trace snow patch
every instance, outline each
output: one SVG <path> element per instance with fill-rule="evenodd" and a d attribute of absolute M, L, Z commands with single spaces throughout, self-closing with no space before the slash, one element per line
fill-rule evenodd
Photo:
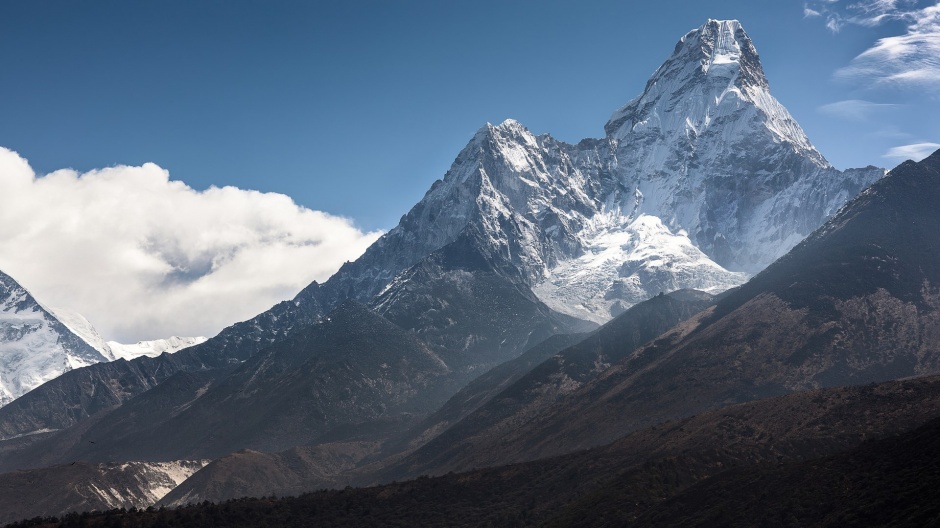
<path fill-rule="evenodd" d="M 172 354 L 186 348 L 206 342 L 207 338 L 202 336 L 196 337 L 178 337 L 174 336 L 169 338 L 149 341 L 142 341 L 132 344 L 122 344 L 117 342 L 111 341 L 107 343 L 113 353 L 115 359 L 124 359 L 129 360 L 144 356 L 149 357 L 156 357 L 164 353 Z"/>

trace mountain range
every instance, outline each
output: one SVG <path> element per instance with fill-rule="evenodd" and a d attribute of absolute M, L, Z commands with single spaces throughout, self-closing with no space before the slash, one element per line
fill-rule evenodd
<path fill-rule="evenodd" d="M 47 472 L 75 462 L 90 466 L 134 460 L 152 463 L 214 459 L 163 498 L 166 505 L 400 481 L 430 474 L 441 477 L 352 491 L 327 492 L 271 508 L 314 506 L 324 512 L 356 500 L 384 513 L 383 497 L 474 498 L 441 522 L 458 522 L 597 524 L 680 517 L 660 504 L 699 504 L 687 495 L 729 467 L 803 461 L 860 448 L 862 440 L 907 433 L 937 416 L 935 379 L 890 381 L 938 373 L 940 254 L 940 153 L 886 171 L 874 167 L 838 171 L 826 161 L 771 92 L 754 45 L 737 21 L 710 21 L 684 35 L 640 95 L 616 111 L 605 126 L 606 137 L 569 144 L 531 132 L 513 120 L 481 128 L 444 175 L 394 228 L 323 284 L 313 283 L 294 298 L 178 353 L 101 363 L 66 372 L 0 408 L 0 471 Z"/>
<path fill-rule="evenodd" d="M 68 371 L 97 363 L 144 356 L 155 357 L 163 353 L 172 353 L 207 340 L 203 337 L 186 338 L 174 337 L 127 345 L 103 339 L 87 319 L 75 312 L 43 306 L 24 288 L 7 274 L 0 272 L 0 407 Z"/>

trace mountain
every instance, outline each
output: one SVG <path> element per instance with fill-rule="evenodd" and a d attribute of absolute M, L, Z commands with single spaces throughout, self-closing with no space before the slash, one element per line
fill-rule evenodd
<path fill-rule="evenodd" d="M 476 376 L 503 362 L 514 358 L 527 349 L 552 335 L 582 332 L 595 329 L 596 325 L 555 312 L 542 303 L 522 282 L 517 270 L 506 257 L 490 244 L 485 233 L 470 227 L 457 240 L 434 252 L 413 267 L 400 274 L 369 303 L 385 318 L 420 337 L 450 366 L 455 369 L 457 377 L 454 392 Z"/>
<path fill-rule="evenodd" d="M 116 359 L 109 345 L 90 322 L 82 315 L 74 311 L 55 307 L 44 306 L 52 314 L 73 333 L 79 337 L 109 360 Z"/>
<path fill-rule="evenodd" d="M 673 231 L 686 230 L 691 241 L 715 262 L 729 269 L 754 273 L 761 270 L 806 237 L 845 202 L 884 174 L 877 168 L 837 172 L 813 146 L 793 117 L 772 95 L 753 42 L 738 22 L 710 20 L 681 38 L 672 54 L 649 80 L 643 93 L 614 113 L 604 128 L 615 149 L 617 162 L 630 174 L 631 196 L 637 196 L 636 210 L 657 216 Z"/>
<path fill-rule="evenodd" d="M 86 318 L 79 313 L 59 308 L 47 308 L 51 313 L 71 331 L 90 345 L 111 361 L 118 359 L 131 360 L 141 356 L 156 357 L 163 353 L 174 353 L 178 351 L 207 341 L 207 337 L 180 337 L 174 336 L 163 339 L 141 341 L 131 344 L 124 344 L 114 341 L 106 341 Z"/>
<path fill-rule="evenodd" d="M 243 447 L 276 451 L 305 443 L 377 442 L 416 424 L 476 376 L 518 356 L 554 334 L 586 332 L 660 293 L 691 287 L 713 293 L 738 285 L 800 240 L 884 171 L 873 167 L 842 172 L 830 167 L 770 92 L 754 47 L 738 23 L 711 21 L 686 35 L 639 96 L 612 115 L 603 138 L 569 144 L 545 135 L 536 136 L 515 120 L 481 127 L 444 175 L 392 230 L 323 284 L 312 283 L 294 298 L 203 343 L 171 355 L 114 362 L 66 373 L 0 410 L 0 451 L 41 453 L 44 461 L 103 456 L 105 444 L 128 457 L 137 448 L 161 460 L 221 455 Z M 541 385 L 567 409 L 591 410 L 572 404 L 598 386 L 597 374 L 610 364 L 616 373 L 625 361 L 651 372 L 655 353 L 630 351 L 643 341 L 604 344 L 560 366 L 562 377 Z M 480 446 L 499 454 L 504 438 L 512 456 L 534 457 L 552 453 L 547 445 L 567 434 L 557 449 L 581 445 L 592 426 L 569 432 L 584 416 L 540 430 L 548 415 L 517 413 L 525 418 L 518 429 L 489 437 Z M 629 408 L 590 441 L 600 443 L 636 427 Z M 683 339 L 719 308 L 686 322 L 669 339 Z M 359 313 L 367 327 L 341 316 L 342 326 L 329 318 L 334 311 Z M 527 378 L 493 380 L 506 392 Z M 392 362 L 397 352 L 382 343 L 403 345 L 405 364 Z M 155 424 L 173 436 L 164 442 L 152 437 Z M 477 404 L 454 404 L 457 420 Z M 481 399 L 492 393 L 493 387 L 477 387 Z M 291 407 L 287 394 L 306 404 Z M 94 437 L 95 448 L 78 440 Z M 693 402 L 706 409 L 711 399 Z M 386 380 L 383 363 L 393 369 Z"/>
<path fill-rule="evenodd" d="M 399 224 L 323 284 L 312 283 L 298 295 L 194 348 L 178 362 L 197 368 L 213 368 L 236 362 L 312 323 L 349 298 L 368 304 L 401 327 L 419 333 L 446 362 L 469 378 L 519 354 L 551 333 L 585 331 L 580 319 L 603 323 L 635 304 L 664 291 L 688 288 L 716 292 L 738 284 L 809 234 L 850 197 L 884 174 L 880 168 L 837 171 L 818 153 L 786 110 L 773 98 L 752 42 L 737 22 L 710 21 L 685 35 L 639 96 L 613 114 L 606 127 L 606 137 L 569 144 L 545 135 L 536 136 L 514 120 L 482 127 L 459 154 L 450 169 L 402 219 Z M 446 290 L 470 296 L 463 307 L 455 296 L 447 305 L 454 314 L 473 314 L 473 306 L 505 306 L 492 292 L 511 288 L 513 302 L 527 304 L 521 316 L 501 317 L 499 328 L 484 336 L 476 325 L 468 342 L 467 325 L 449 325 L 450 315 L 420 314 L 430 294 Z M 490 286 L 467 293 L 462 273 L 469 270 L 490 280 Z M 64 424 L 34 416 L 39 428 L 59 428 Z M 534 323 L 540 330 L 530 338 L 523 337 Z M 435 285 L 405 283 L 434 278 Z"/>
<path fill-rule="evenodd" d="M 555 335 L 531 348 L 518 358 L 496 367 L 469 383 L 435 412 L 405 433 L 396 437 L 365 457 L 361 446 L 355 446 L 361 469 L 351 462 L 339 467 L 334 452 L 341 447 L 346 461 L 350 459 L 347 446 L 330 446 L 313 451 L 309 448 L 299 448 L 276 454 L 240 453 L 212 463 L 195 479 L 188 482 L 168 497 L 168 504 L 185 504 L 186 500 L 224 500 L 245 495 L 260 495 L 294 493 L 329 486 L 342 486 L 350 482 L 392 481 L 429 473 L 438 473 L 469 468 L 472 464 L 457 465 L 453 462 L 464 452 L 474 450 L 466 438 L 471 430 L 496 423 L 503 425 L 518 422 L 595 375 L 597 370 L 616 358 L 597 354 L 605 344 L 614 343 L 639 345 L 712 303 L 712 297 L 702 292 L 684 291 L 660 296 L 635 306 L 591 335 Z M 505 390 L 522 378 L 525 392 L 520 394 Z M 401 462 L 387 467 L 389 460 L 395 460 L 408 454 Z M 527 405 L 521 401 L 534 396 L 536 403 Z M 45 446 L 36 446 L 44 452 L 50 450 Z M 352 481 L 354 475 L 366 476 Z M 445 470 L 434 471 L 446 464 Z"/>
<path fill-rule="evenodd" d="M 169 506 L 179 506 L 206 500 L 217 502 L 246 496 L 295 495 L 314 489 L 345 486 L 350 480 L 350 473 L 371 460 L 381 460 L 421 445 L 487 401 L 504 386 L 519 378 L 534 366 L 559 351 L 583 339 L 586 334 L 562 335 L 553 336 L 533 347 L 518 358 L 498 366 L 476 378 L 447 401 L 442 407 L 409 431 L 380 445 L 369 445 L 364 442 L 349 442 L 337 444 L 321 444 L 314 447 L 301 446 L 277 453 L 264 453 L 246 450 L 216 460 L 169 494 L 160 503 Z"/>
<path fill-rule="evenodd" d="M 71 370 L 120 358 L 129 359 L 143 355 L 156 356 L 164 352 L 173 352 L 204 342 L 206 338 L 172 338 L 127 345 L 104 341 L 88 320 L 78 313 L 44 306 L 10 276 L 0 272 L 0 408 L 33 389 Z"/>
<path fill-rule="evenodd" d="M 165 436 L 168 421 L 191 405 L 210 388 L 219 384 L 231 369 L 218 369 L 190 372 L 179 370 L 159 382 L 156 373 L 173 365 L 163 363 L 154 370 L 131 363 L 139 378 L 117 377 L 115 381 L 124 383 L 129 388 L 139 388 L 134 384 L 149 385 L 137 395 L 102 408 L 94 408 L 92 415 L 77 420 L 74 425 L 56 430 L 49 430 L 10 439 L 0 443 L 0 473 L 16 470 L 40 468 L 77 461 L 100 463 L 128 460 L 171 461 L 173 457 L 144 457 L 146 449 L 157 450 L 166 443 Z M 95 390 L 99 388 L 87 382 L 80 385 Z M 173 356 L 161 356 L 165 361 Z M 111 364 L 127 364 L 122 361 Z"/>
<path fill-rule="evenodd" d="M 295 447 L 279 453 L 265 453 L 252 450 L 242 450 L 215 460 L 168 493 L 157 503 L 161 506 L 176 507 L 205 501 L 220 502 L 231 499 L 247 497 L 299 495 L 313 489 L 343 487 L 346 481 L 345 473 L 353 469 L 363 460 L 378 449 L 374 442 L 344 442 Z"/>
<path fill-rule="evenodd" d="M 0 272 L 0 406 L 5 405 L 36 387 L 70 370 L 110 360 L 68 328 L 49 311 L 37 302 L 29 292 L 8 275 Z"/>
<path fill-rule="evenodd" d="M 86 318 L 79 313 L 59 308 L 48 308 L 52 313 L 70 330 L 110 360 L 123 359 L 130 360 L 141 356 L 156 357 L 163 353 L 174 353 L 186 348 L 200 344 L 207 341 L 207 337 L 180 337 L 174 336 L 163 339 L 139 341 L 132 344 L 124 344 L 114 341 L 106 341 Z"/>
<path fill-rule="evenodd" d="M 940 151 L 918 163 L 904 162 L 854 199 L 815 233 L 753 279 L 722 297 L 718 303 L 629 354 L 546 410 L 515 422 L 512 428 L 475 430 L 473 450 L 463 449 L 462 458 L 484 457 L 491 465 L 533 459 L 603 444 L 631 431 L 665 420 L 687 416 L 725 405 L 814 388 L 868 383 L 939 372 L 940 364 L 940 296 L 935 285 L 940 283 L 940 213 L 935 206 L 940 197 Z"/>
<path fill-rule="evenodd" d="M 164 437 L 149 455 L 176 459 L 175 453 L 200 453 L 196 458 L 220 456 L 244 448 L 272 451 L 318 442 L 330 437 L 365 439 L 436 408 L 443 397 L 439 388 L 450 368 L 421 341 L 355 301 L 347 301 L 335 309 L 321 322 L 256 354 L 166 423 Z M 128 441 L 138 447 L 146 440 L 142 437 L 138 442 Z"/>

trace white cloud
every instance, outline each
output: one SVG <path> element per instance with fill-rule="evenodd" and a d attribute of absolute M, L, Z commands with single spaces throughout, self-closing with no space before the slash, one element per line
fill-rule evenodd
<path fill-rule="evenodd" d="M 857 99 L 840 101 L 824 105 L 818 108 L 820 112 L 826 115 L 837 118 L 852 121 L 862 122 L 867 121 L 875 114 L 881 110 L 889 109 L 898 105 L 858 100 Z"/>
<path fill-rule="evenodd" d="M 804 4 L 804 17 L 806 18 L 819 17 L 823 15 L 820 12 L 813 9 L 808 6 L 809 5 Z"/>
<path fill-rule="evenodd" d="M 894 158 L 904 160 L 910 159 L 915 161 L 919 161 L 925 158 L 940 148 L 940 144 L 928 142 L 920 143 L 899 146 L 891 148 L 883 157 L 890 158 Z"/>
<path fill-rule="evenodd" d="M 213 335 L 226 326 L 251 317 L 292 296 L 313 280 L 325 280 L 346 261 L 357 258 L 381 233 L 362 233 L 349 220 L 298 206 L 287 196 L 226 187 L 197 191 L 178 181 L 170 181 L 168 172 L 151 162 L 139 167 L 118 166 L 79 174 L 66 168 L 38 178 L 26 161 L 14 152 L 0 147 L 0 268 L 32 291 L 43 303 L 76 311 L 87 317 L 106 338 L 124 342 L 180 335 Z"/>
<path fill-rule="evenodd" d="M 841 17 L 831 15 L 827 17 L 826 26 L 830 31 L 834 33 L 838 33 L 844 25 L 842 21 Z"/>

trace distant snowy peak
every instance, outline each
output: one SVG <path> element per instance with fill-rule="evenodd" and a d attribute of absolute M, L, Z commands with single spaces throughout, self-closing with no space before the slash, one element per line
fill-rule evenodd
<path fill-rule="evenodd" d="M 178 337 L 174 336 L 169 338 L 149 341 L 142 341 L 132 344 L 123 344 L 112 341 L 106 342 L 116 359 L 124 359 L 129 360 L 144 356 L 151 357 L 156 357 L 164 353 L 174 353 L 186 348 L 200 344 L 208 340 L 206 337 Z"/>
<path fill-rule="evenodd" d="M 34 299 L 30 293 L 9 276 L 0 271 L 0 407 L 32 389 L 70 370 L 110 359 L 83 340 Z"/>
<path fill-rule="evenodd" d="M 124 344 L 114 341 L 106 341 L 86 318 L 79 313 L 60 308 L 44 307 L 49 311 L 70 330 L 98 351 L 110 361 L 121 359 L 129 360 L 144 356 L 151 357 L 156 357 L 165 352 L 171 354 L 183 349 L 200 344 L 207 341 L 207 337 L 179 337 L 175 336 L 164 339 L 141 341 L 130 344 Z"/>

